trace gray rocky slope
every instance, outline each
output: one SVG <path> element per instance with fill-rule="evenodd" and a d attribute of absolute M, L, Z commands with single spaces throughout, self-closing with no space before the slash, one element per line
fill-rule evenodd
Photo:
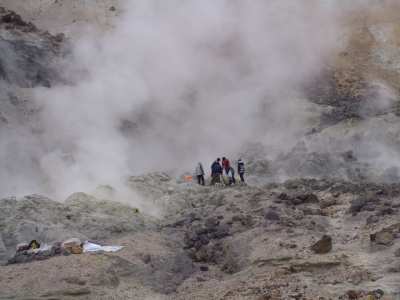
<path fill-rule="evenodd" d="M 125 206 L 83 194 L 75 194 L 62 204 L 37 195 L 16 200 L 5 199 L 0 201 L 3 255 L 10 254 L 16 243 L 33 238 L 49 243 L 73 236 L 105 243 L 124 245 L 123 251 L 112 254 L 88 254 L 53 257 L 47 260 L 0 267 L 0 298 L 5 299 L 111 299 L 206 299 L 368 299 L 396 299 L 400 294 L 400 263 L 399 259 L 400 239 L 400 185 L 354 184 L 348 182 L 321 180 L 292 180 L 282 184 L 274 184 L 256 187 L 240 186 L 229 188 L 200 187 L 175 181 L 163 174 L 150 174 L 145 176 L 131 178 L 129 183 L 150 200 L 169 209 L 165 217 L 157 220 Z M 165 196 L 160 199 L 159 191 Z"/>
<path fill-rule="evenodd" d="M 39 107 L 32 102 L 32 88 L 39 87 L 49 88 L 53 83 L 62 81 L 58 68 L 56 67 L 57 63 L 65 54 L 64 46 L 66 42 L 63 34 L 52 35 L 46 31 L 39 30 L 34 24 L 25 21 L 16 13 L 0 7 L 0 130 L 0 138 L 3 144 L 3 150 L 0 155 L 0 167 L 4 170 L 12 170 L 16 164 L 7 158 L 10 153 L 14 153 L 17 161 L 21 162 L 21 168 L 7 174 L 3 173 L 0 177 L 2 182 L 7 182 L 9 176 L 26 173 L 27 177 L 31 178 L 34 186 L 43 179 L 34 172 L 26 171 L 32 167 L 38 169 L 38 161 L 26 150 L 35 148 L 39 149 L 44 146 L 40 140 L 40 127 L 37 119 Z"/>
<path fill-rule="evenodd" d="M 124 204 L 82 193 L 75 193 L 62 203 L 39 195 L 0 200 L 0 261 L 5 264 L 18 243 L 35 239 L 51 244 L 72 237 L 125 246 L 122 251 L 112 254 L 56 256 L 50 259 L 23 264 L 0 266 L 0 299 L 323 299 L 397 299 L 400 295 L 400 241 L 398 168 L 371 164 L 371 153 L 362 151 L 370 146 L 369 140 L 378 141 L 397 152 L 398 118 L 397 100 L 382 108 L 370 102 L 377 89 L 366 84 L 371 78 L 386 79 L 397 91 L 398 75 L 378 49 L 390 49 L 395 38 L 382 38 L 380 33 L 391 32 L 378 27 L 376 22 L 391 27 L 396 18 L 385 15 L 373 17 L 366 35 L 364 30 L 356 30 L 355 40 L 340 57 L 336 66 L 325 71 L 306 89 L 313 104 L 323 111 L 320 122 L 292 150 L 273 161 L 266 160 L 261 145 L 253 145 L 243 153 L 248 165 L 251 185 L 228 188 L 201 187 L 177 182 L 166 174 L 153 174 L 129 178 L 127 185 L 151 204 L 162 209 L 163 217 L 155 218 Z M 15 131 L 29 139 L 31 132 L 41 131 L 35 124 L 36 107 L 29 101 L 29 88 L 37 86 L 47 87 L 60 80 L 57 70 L 57 60 L 64 55 L 65 38 L 41 31 L 12 12 L 0 9 L 0 77 L 2 81 L 0 108 L 0 135 L 5 138 Z M 21 143 L 13 146 L 16 156 L 30 164 L 35 164 L 24 152 Z M 42 180 L 36 174 L 29 174 L 34 185 Z M 364 58 L 363 70 L 353 68 Z M 6 168 L 10 162 L 2 160 L 1 167 Z M 391 61 L 397 60 L 396 53 L 391 53 Z M 303 179 L 281 180 L 307 176 Z M 320 145 L 329 145 L 328 150 Z"/>

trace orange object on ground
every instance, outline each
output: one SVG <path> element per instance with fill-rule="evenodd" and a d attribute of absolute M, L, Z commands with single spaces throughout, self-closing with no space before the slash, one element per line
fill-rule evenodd
<path fill-rule="evenodd" d="M 189 175 L 185 175 L 187 176 L 184 176 L 184 180 L 187 182 L 193 181 L 193 176 Z"/>

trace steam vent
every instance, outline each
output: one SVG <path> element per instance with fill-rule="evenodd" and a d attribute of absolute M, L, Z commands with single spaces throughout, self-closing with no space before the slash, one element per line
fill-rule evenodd
<path fill-rule="evenodd" d="M 0 0 L 0 300 L 368 300 L 400 300 L 400 0 L 252 0 Z"/>

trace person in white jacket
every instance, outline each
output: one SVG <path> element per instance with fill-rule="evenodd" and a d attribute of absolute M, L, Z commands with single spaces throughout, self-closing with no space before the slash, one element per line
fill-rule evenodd
<path fill-rule="evenodd" d="M 201 163 L 202 162 L 199 162 L 196 167 L 195 172 L 195 176 L 196 174 L 197 180 L 199 185 L 205 185 L 205 181 L 204 176 L 205 174 L 204 169 Z"/>

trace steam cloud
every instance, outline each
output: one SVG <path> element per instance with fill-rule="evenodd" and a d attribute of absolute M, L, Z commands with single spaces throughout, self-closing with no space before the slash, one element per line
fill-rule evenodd
<path fill-rule="evenodd" d="M 7 184 L 2 184 L 2 193 L 43 192 L 57 195 L 61 199 L 74 191 L 89 191 L 99 184 L 117 184 L 125 176 L 156 170 L 191 171 L 197 161 L 202 161 L 207 166 L 216 156 L 235 155 L 249 142 L 258 141 L 268 146 L 271 157 L 292 147 L 308 129 L 309 120 L 315 116 L 301 90 L 302 84 L 319 72 L 338 49 L 343 34 L 337 19 L 344 12 L 327 1 L 294 1 L 288 0 L 250 1 L 220 0 L 216 1 L 139 0 L 127 2 L 124 15 L 110 33 L 84 36 L 74 44 L 73 54 L 60 70 L 72 84 L 36 89 L 35 100 L 40 109 L 40 134 L 23 142 L 24 153 L 28 153 L 35 163 L 15 160 L 1 171 L 1 178 L 9 178 Z M 13 157 L 6 144 L 2 144 L 3 157 Z M 17 131 L 12 138 L 23 138 Z"/>

